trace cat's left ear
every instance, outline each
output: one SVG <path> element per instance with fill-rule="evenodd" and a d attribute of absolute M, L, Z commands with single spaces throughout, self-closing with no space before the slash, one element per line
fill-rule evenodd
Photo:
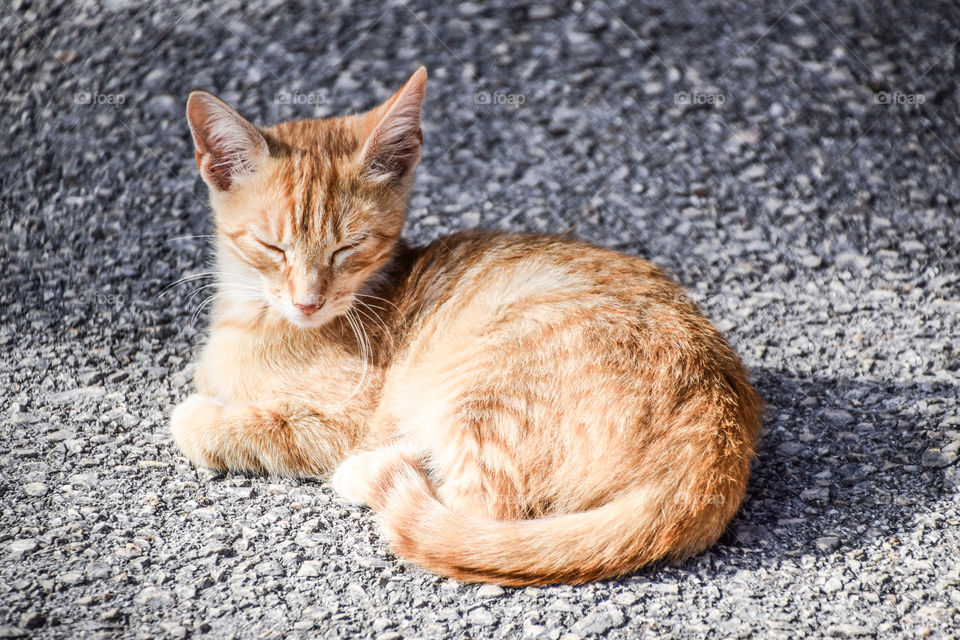
<path fill-rule="evenodd" d="M 191 93 L 187 102 L 187 117 L 195 144 L 197 165 L 203 178 L 211 188 L 227 192 L 239 177 L 255 171 L 262 159 L 269 155 L 268 143 L 255 126 L 224 102 L 209 92 L 197 90 Z"/>
<path fill-rule="evenodd" d="M 394 182 L 402 185 L 408 181 L 420 159 L 423 139 L 420 124 L 420 113 L 425 94 L 427 75 L 425 67 L 419 67 L 402 88 L 386 102 L 368 114 L 372 129 L 362 150 L 362 160 L 368 169 L 372 180 Z"/>

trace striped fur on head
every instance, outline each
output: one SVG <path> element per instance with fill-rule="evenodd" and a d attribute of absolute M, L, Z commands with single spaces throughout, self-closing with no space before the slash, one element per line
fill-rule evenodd
<path fill-rule="evenodd" d="M 188 119 L 195 143 L 198 169 L 210 188 L 217 229 L 218 266 L 224 279 L 300 328 L 317 328 L 349 310 L 359 292 L 390 258 L 402 226 L 406 199 L 422 145 L 419 114 L 425 91 L 426 73 L 421 67 L 391 99 L 367 113 L 337 118 L 288 122 L 260 130 L 219 99 L 203 91 L 192 92 L 187 105 Z"/>

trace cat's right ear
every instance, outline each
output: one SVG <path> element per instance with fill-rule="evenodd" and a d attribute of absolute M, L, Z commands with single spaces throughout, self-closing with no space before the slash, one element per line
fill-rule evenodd
<path fill-rule="evenodd" d="M 227 192 L 239 177 L 255 171 L 260 161 L 269 155 L 268 143 L 257 128 L 224 102 L 212 94 L 198 90 L 191 93 L 187 101 L 186 114 L 195 145 L 197 166 L 205 182 L 212 188 Z"/>

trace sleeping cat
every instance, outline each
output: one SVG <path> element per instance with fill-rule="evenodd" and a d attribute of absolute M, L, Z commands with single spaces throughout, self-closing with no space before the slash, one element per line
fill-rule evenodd
<path fill-rule="evenodd" d="M 561 237 L 475 232 L 453 234 L 420 248 L 399 238 L 414 172 L 421 154 L 420 114 L 427 74 L 422 67 L 385 103 L 364 114 L 257 128 L 216 97 L 200 90 L 191 94 L 186 108 L 199 170 L 208 187 L 215 220 L 218 281 L 209 337 L 196 370 L 196 392 L 174 410 L 170 426 L 179 449 L 196 464 L 218 469 L 301 476 L 332 474 L 332 486 L 347 500 L 373 507 L 395 552 L 435 572 L 458 579 L 513 585 L 576 583 L 617 576 L 659 560 L 684 558 L 708 548 L 719 537 L 741 503 L 760 425 L 761 406 L 736 355 L 675 283 L 649 262 Z"/>

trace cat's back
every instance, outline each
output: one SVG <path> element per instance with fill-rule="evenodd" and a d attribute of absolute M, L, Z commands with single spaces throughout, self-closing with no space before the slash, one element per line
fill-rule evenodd
<path fill-rule="evenodd" d="M 439 319 L 457 323 L 470 333 L 488 328 L 490 323 L 524 315 L 541 325 L 557 315 L 612 320 L 619 317 L 627 323 L 641 318 L 644 322 L 659 321 L 687 332 L 715 334 L 709 324 L 699 313 L 682 288 L 651 262 L 619 252 L 603 248 L 563 235 L 541 235 L 469 231 L 442 237 L 423 247 L 411 250 L 399 301 L 415 324 Z"/>
<path fill-rule="evenodd" d="M 469 231 L 442 237 L 423 247 L 412 250 L 404 294 L 406 304 L 426 306 L 443 304 L 456 295 L 496 289 L 507 298 L 561 292 L 598 294 L 628 300 L 638 296 L 675 299 L 682 289 L 653 264 L 640 258 L 592 245 L 565 235 L 546 235 Z"/>
<path fill-rule="evenodd" d="M 648 261 L 566 237 L 499 233 L 465 232 L 441 238 L 414 252 L 399 301 L 409 320 L 398 358 L 427 356 L 435 365 L 484 361 L 482 354 L 498 359 L 514 357 L 549 359 L 552 355 L 562 369 L 574 358 L 607 363 L 604 376 L 633 375 L 653 369 L 715 379 L 744 378 L 744 371 L 732 350 L 677 283 Z"/>

